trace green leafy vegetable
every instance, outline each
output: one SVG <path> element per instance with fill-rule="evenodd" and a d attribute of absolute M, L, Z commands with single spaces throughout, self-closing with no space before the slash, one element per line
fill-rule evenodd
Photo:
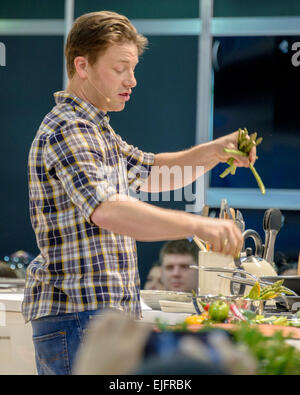
<path fill-rule="evenodd" d="M 258 146 L 262 141 L 262 137 L 257 139 L 257 133 L 253 133 L 249 136 L 246 128 L 244 129 L 239 128 L 238 133 L 238 149 L 231 149 L 225 148 L 224 151 L 230 154 L 239 155 L 245 157 L 249 156 L 249 153 L 254 146 Z M 229 158 L 227 162 L 229 166 L 224 172 L 220 174 L 220 177 L 223 178 L 230 174 L 234 175 L 236 171 L 236 166 L 234 163 L 234 158 Z M 261 179 L 254 166 L 250 162 L 249 167 L 253 174 L 256 180 L 262 194 L 266 193 L 265 187 Z"/>

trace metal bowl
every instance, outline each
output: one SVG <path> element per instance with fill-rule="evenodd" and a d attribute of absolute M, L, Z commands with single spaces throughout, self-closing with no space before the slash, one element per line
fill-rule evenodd
<path fill-rule="evenodd" d="M 245 310 L 249 310 L 253 312 L 258 315 L 264 314 L 263 313 L 266 301 L 262 300 L 245 299 L 245 298 L 235 295 L 226 296 L 214 295 L 200 295 L 196 297 L 205 303 L 211 303 L 216 300 L 222 300 L 231 303 L 235 303 L 238 308 L 241 309 Z"/>
<path fill-rule="evenodd" d="M 236 298 L 234 301 L 234 302 L 237 306 L 240 309 L 249 310 L 253 312 L 258 315 L 262 315 L 264 310 L 266 301 L 262 300 L 245 299 L 241 298 Z"/>

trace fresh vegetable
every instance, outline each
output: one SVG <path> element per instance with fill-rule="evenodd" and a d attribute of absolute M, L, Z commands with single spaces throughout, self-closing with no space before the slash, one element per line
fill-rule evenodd
<path fill-rule="evenodd" d="M 246 298 L 258 300 L 266 300 L 275 298 L 281 294 L 282 293 L 289 295 L 293 294 L 292 293 L 292 292 L 282 285 L 284 281 L 284 279 L 276 281 L 272 284 L 261 289 L 259 282 L 256 282 L 250 291 Z"/>
<path fill-rule="evenodd" d="M 248 295 L 248 298 L 251 299 L 258 299 L 260 296 L 261 290 L 259 282 L 257 281 L 251 289 Z"/>
<path fill-rule="evenodd" d="M 264 185 L 262 181 L 253 164 L 251 163 L 249 163 L 249 167 L 253 174 L 256 180 L 262 194 L 264 195 L 266 192 L 265 186 Z"/>
<path fill-rule="evenodd" d="M 205 312 L 200 315 L 192 315 L 185 318 L 185 324 L 190 325 L 202 325 L 209 317 L 208 312 Z"/>
<path fill-rule="evenodd" d="M 239 344 L 247 346 L 250 353 L 255 356 L 258 362 L 258 374 L 263 375 L 300 375 L 300 353 L 298 349 L 288 344 L 287 343 L 285 338 L 279 330 L 271 336 L 267 337 L 264 335 L 257 329 L 243 323 L 238 330 L 232 332 L 235 340 Z"/>
<path fill-rule="evenodd" d="M 229 306 L 226 302 L 219 300 L 218 301 L 214 301 L 209 307 L 208 312 L 211 319 L 212 320 L 216 322 L 224 322 L 228 316 L 229 310 Z"/>
<path fill-rule="evenodd" d="M 242 313 L 240 311 L 235 304 L 231 303 L 233 304 L 230 304 L 230 311 L 233 313 L 234 317 L 241 321 L 246 321 L 246 319 Z"/>
<path fill-rule="evenodd" d="M 271 291 L 273 291 L 277 293 L 278 294 L 283 293 L 287 295 L 291 295 L 293 294 L 290 290 L 283 286 L 284 280 L 285 279 L 281 279 L 268 286 L 264 287 L 262 291 L 261 292 L 261 297 L 265 295 L 267 293 Z"/>
<path fill-rule="evenodd" d="M 246 322 L 241 322 L 232 329 L 229 330 L 232 343 L 232 347 L 238 350 L 242 349 L 250 355 L 254 357 L 257 363 L 257 374 L 262 375 L 300 375 L 300 352 L 296 347 L 292 346 L 286 342 L 286 338 L 281 331 L 276 331 L 273 335 L 269 336 L 264 335 L 259 329 L 250 325 Z M 178 332 L 191 334 L 191 330 L 185 322 L 175 326 L 171 326 L 158 321 L 157 324 L 159 331 Z M 205 326 L 197 331 L 199 333 L 204 333 L 203 344 L 206 345 L 207 331 L 214 331 L 214 328 L 209 328 Z M 275 321 L 279 317 L 268 317 Z M 261 316 L 256 316 L 262 320 L 267 318 Z M 214 350 L 217 354 L 220 350 L 216 348 Z M 200 341 L 198 337 L 196 341 Z M 201 346 L 200 350 L 204 349 Z"/>
<path fill-rule="evenodd" d="M 246 319 L 246 320 L 250 321 L 255 319 L 256 315 L 256 313 L 254 311 L 242 309 L 241 311 L 243 315 Z"/>
<path fill-rule="evenodd" d="M 258 146 L 262 141 L 262 137 L 257 139 L 257 133 L 253 133 L 249 136 L 246 128 L 244 129 L 239 128 L 238 133 L 238 141 L 237 143 L 238 149 L 229 149 L 225 148 L 224 150 L 226 153 L 248 157 L 249 153 L 254 146 Z M 220 175 L 221 179 L 230 174 L 234 175 L 236 171 L 236 166 L 234 163 L 234 158 L 230 157 L 226 163 L 230 166 Z M 262 194 L 266 193 L 265 187 L 261 179 L 254 166 L 249 162 L 249 167 L 253 174 L 256 180 Z"/>
<path fill-rule="evenodd" d="M 289 324 L 288 320 L 286 316 L 279 316 L 281 317 L 277 317 L 272 323 L 274 325 L 288 326 Z"/>
<path fill-rule="evenodd" d="M 277 318 L 281 318 L 283 317 L 273 316 L 266 317 L 262 315 L 256 315 L 255 320 L 254 318 L 253 323 L 260 324 L 273 324 L 279 319 Z M 285 316 L 284 318 L 283 316 L 284 320 L 279 320 L 279 322 L 288 322 L 285 320 Z M 278 324 L 274 324 L 276 325 L 281 325 L 280 323 Z"/>

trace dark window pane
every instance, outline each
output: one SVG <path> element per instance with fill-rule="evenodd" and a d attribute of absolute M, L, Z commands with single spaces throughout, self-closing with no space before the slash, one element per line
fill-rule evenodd
<path fill-rule="evenodd" d="M 215 40 L 214 45 L 219 45 L 218 54 L 214 59 L 214 123 L 213 132 L 214 138 L 246 126 L 250 134 L 255 131 L 264 139 L 262 144 L 258 148 L 258 159 L 256 166 L 267 188 L 283 188 L 300 189 L 300 178 L 298 174 L 298 169 L 300 165 L 300 112 L 298 108 L 298 94 L 300 86 L 300 67 L 293 66 L 291 59 L 294 53 L 291 49 L 292 43 L 300 41 L 300 37 L 222 37 Z M 257 187 L 256 182 L 250 171 L 244 168 L 238 169 L 235 176 L 230 175 L 223 179 L 218 176 L 226 165 L 220 165 L 212 171 L 211 186 L 222 187 Z"/>
<path fill-rule="evenodd" d="M 63 37 L 11 36 L 0 37 L 0 41 L 6 44 L 6 67 L 0 67 L 1 95 L 1 142 L 0 151 L 1 197 L 0 201 L 1 205 L 0 223 L 4 225 L 0 245 L 0 258 L 19 249 L 23 249 L 34 254 L 37 249 L 35 237 L 30 223 L 29 212 L 27 174 L 27 165 L 29 149 L 33 139 L 43 118 L 55 104 L 52 93 L 62 89 L 63 41 Z"/>
<path fill-rule="evenodd" d="M 64 0 L 25 0 L 27 1 L 20 0 L 15 1 L 0 1 L 0 19 L 53 19 L 51 18 L 57 19 L 64 18 Z"/>
<path fill-rule="evenodd" d="M 252 2 L 245 0 L 214 0 L 214 17 L 250 17 L 273 16 L 296 16 L 300 15 L 300 4 L 298 0 L 291 0 L 287 1 L 277 0 L 263 0 Z"/>

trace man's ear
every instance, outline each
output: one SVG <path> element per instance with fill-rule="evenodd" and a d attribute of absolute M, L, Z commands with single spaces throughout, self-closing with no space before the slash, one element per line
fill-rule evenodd
<path fill-rule="evenodd" d="M 88 62 L 86 58 L 82 56 L 78 56 L 74 59 L 74 63 L 75 69 L 78 75 L 81 79 L 87 79 L 88 77 L 88 71 L 87 73 L 88 66 Z"/>

